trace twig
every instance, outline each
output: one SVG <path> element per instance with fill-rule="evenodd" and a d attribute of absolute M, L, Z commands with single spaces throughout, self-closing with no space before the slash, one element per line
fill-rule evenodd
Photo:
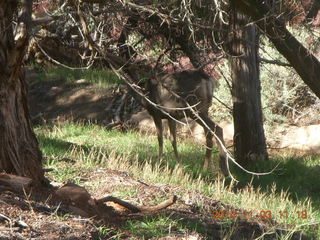
<path fill-rule="evenodd" d="M 33 39 L 40 50 L 47 58 L 50 61 L 60 66 L 73 70 L 79 70 L 88 69 L 92 66 L 94 62 L 93 61 L 88 65 L 85 67 L 71 67 L 60 62 L 54 59 L 50 56 L 47 53 L 40 45 L 38 41 L 37 41 L 35 37 L 33 37 Z"/>
<path fill-rule="evenodd" d="M 11 222 L 11 220 L 8 216 L 1 214 L 0 215 L 0 220 L 1 218 L 6 220 L 10 222 Z"/>
<path fill-rule="evenodd" d="M 19 231 L 20 229 L 20 227 L 0 227 L 0 231 Z"/>

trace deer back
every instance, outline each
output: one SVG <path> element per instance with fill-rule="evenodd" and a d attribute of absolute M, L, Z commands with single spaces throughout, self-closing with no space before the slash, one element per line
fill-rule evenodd
<path fill-rule="evenodd" d="M 183 118 L 183 112 L 176 110 L 180 108 L 185 108 L 189 106 L 195 106 L 195 110 L 200 112 L 207 113 L 208 109 L 211 105 L 213 94 L 213 79 L 209 77 L 200 70 L 188 70 L 180 72 L 172 74 L 168 74 L 148 81 L 146 87 L 150 100 L 162 107 L 166 111 L 172 115 L 178 118 Z"/>

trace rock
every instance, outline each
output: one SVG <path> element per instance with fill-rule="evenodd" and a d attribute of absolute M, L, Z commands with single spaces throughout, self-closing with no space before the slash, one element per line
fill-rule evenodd
<path fill-rule="evenodd" d="M 319 136 L 320 130 L 320 125 L 312 125 L 308 126 L 300 126 L 302 127 L 294 126 L 290 126 L 286 128 L 283 132 L 283 137 L 280 138 L 280 148 L 287 148 L 306 152 L 319 154 L 320 152 L 320 140 Z"/>
<path fill-rule="evenodd" d="M 80 79 L 74 82 L 78 84 L 80 84 L 88 82 L 84 79 Z"/>
<path fill-rule="evenodd" d="M 19 220 L 20 221 L 15 222 L 15 226 L 22 228 L 29 228 L 29 225 L 27 224 L 23 221 Z"/>

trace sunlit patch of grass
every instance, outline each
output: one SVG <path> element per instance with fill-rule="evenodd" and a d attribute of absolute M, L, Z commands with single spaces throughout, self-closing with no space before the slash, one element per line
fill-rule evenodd
<path fill-rule="evenodd" d="M 65 124 L 46 126 L 47 127 L 39 127 L 35 129 L 42 143 L 41 147 L 44 147 L 44 154 L 51 156 L 55 148 L 59 156 L 63 158 L 63 152 L 73 146 L 80 146 L 84 149 L 94 148 L 98 148 L 106 154 L 113 152 L 120 155 L 124 155 L 137 156 L 140 162 L 145 162 L 150 161 L 153 163 L 159 162 L 158 155 L 158 146 L 156 136 L 151 135 L 143 136 L 135 132 L 129 131 L 124 134 L 118 131 L 113 130 L 109 131 L 100 126 L 92 124 L 82 124 L 66 123 Z M 190 173 L 194 176 L 204 173 L 202 172 L 202 168 L 204 157 L 205 148 L 203 146 L 185 141 L 181 141 L 178 146 L 181 159 L 180 163 L 186 172 Z M 173 169 L 177 163 L 169 140 L 165 140 L 165 145 L 164 147 L 165 153 L 161 161 L 161 163 Z M 218 167 L 216 163 L 216 170 Z"/>
<path fill-rule="evenodd" d="M 74 69 L 74 70 L 62 67 L 53 67 L 51 68 L 47 68 L 44 70 L 39 72 L 36 77 L 38 81 L 47 81 L 48 79 L 51 81 L 58 81 L 64 83 L 72 84 L 81 79 L 85 80 L 84 83 L 94 84 L 95 87 L 105 89 L 110 87 L 115 84 L 122 83 L 118 76 L 117 76 L 110 70 L 96 68 L 94 69 Z"/>

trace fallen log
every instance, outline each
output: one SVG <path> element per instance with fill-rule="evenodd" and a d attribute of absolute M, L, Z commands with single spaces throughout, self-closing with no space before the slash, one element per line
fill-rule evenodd
<path fill-rule="evenodd" d="M 55 191 L 55 195 L 66 205 L 70 211 L 78 215 L 86 217 L 91 216 L 103 216 L 105 211 L 111 210 L 105 206 L 104 203 L 109 202 L 113 202 L 130 211 L 134 213 L 143 212 L 141 213 L 159 211 L 168 207 L 175 203 L 178 197 L 173 196 L 159 204 L 154 206 L 137 206 L 133 204 L 112 196 L 108 196 L 100 199 L 96 199 L 91 196 L 86 189 L 78 185 L 72 183 L 68 183 Z M 118 211 L 114 208 L 113 208 L 116 213 Z"/>

